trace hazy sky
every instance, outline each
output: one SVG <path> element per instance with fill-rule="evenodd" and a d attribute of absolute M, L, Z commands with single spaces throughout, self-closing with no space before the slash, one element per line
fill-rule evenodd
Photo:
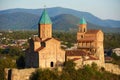
<path fill-rule="evenodd" d="M 91 13 L 102 19 L 109 19 L 120 20 L 120 0 L 0 0 L 0 10 L 15 8 L 26 8 L 31 9 L 31 8 L 35 9 L 39 8 L 43 8 L 44 4 L 45 5 L 49 8 L 50 7 L 62 7 L 74 9 L 80 11 L 90 12 Z"/>

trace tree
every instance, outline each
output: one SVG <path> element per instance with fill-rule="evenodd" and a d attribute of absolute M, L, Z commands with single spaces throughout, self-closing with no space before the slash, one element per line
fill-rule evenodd
<path fill-rule="evenodd" d="M 61 75 L 60 75 L 58 80 L 72 80 L 71 76 L 72 77 L 71 75 L 70 77 L 70 74 L 68 72 L 62 71 Z"/>
<path fill-rule="evenodd" d="M 4 69 L 7 68 L 15 68 L 16 67 L 15 60 L 10 57 L 7 56 L 7 57 L 0 59 L 0 80 L 4 80 Z"/>
<path fill-rule="evenodd" d="M 75 70 L 75 66 L 76 64 L 71 60 L 69 60 L 65 62 L 64 65 L 64 69 L 63 67 L 64 70 L 69 72 L 73 70 Z"/>
<path fill-rule="evenodd" d="M 25 59 L 24 55 L 20 55 L 16 61 L 17 68 L 25 68 Z"/>
<path fill-rule="evenodd" d="M 10 54 L 12 56 L 19 56 L 21 52 L 20 48 L 16 47 L 11 47 L 10 45 L 8 54 Z"/>
<path fill-rule="evenodd" d="M 112 56 L 113 60 L 112 63 L 115 64 L 116 64 L 120 66 L 120 56 L 118 56 L 114 53 L 113 52 L 111 58 Z"/>
<path fill-rule="evenodd" d="M 35 74 L 34 72 L 30 78 L 30 80 L 57 80 L 58 79 L 58 75 L 54 73 L 55 72 L 48 70 L 50 69 L 43 69 L 45 70 L 39 69 L 38 68 L 35 72 Z"/>

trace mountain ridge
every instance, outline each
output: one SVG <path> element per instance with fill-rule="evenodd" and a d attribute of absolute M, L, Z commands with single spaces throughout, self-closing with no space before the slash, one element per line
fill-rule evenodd
<path fill-rule="evenodd" d="M 61 8 L 60 7 L 54 7 L 54 8 L 47 8 L 47 11 L 50 16 L 53 22 L 53 29 L 56 29 L 59 30 L 60 29 L 60 30 L 72 30 L 72 29 L 76 29 L 76 27 L 80 19 L 81 18 L 83 17 L 83 15 L 86 15 L 86 16 L 84 16 L 85 19 L 85 18 L 88 24 L 88 29 L 90 25 L 90 28 L 92 28 L 92 29 L 95 28 L 95 29 L 103 29 L 106 32 L 108 31 L 108 32 L 119 32 L 118 30 L 120 30 L 120 26 L 115 26 L 115 25 L 120 25 L 119 23 L 120 23 L 120 21 L 116 21 L 116 20 L 102 20 L 103 21 L 102 23 L 104 22 L 104 23 L 107 23 L 108 26 L 102 26 L 102 25 L 99 25 L 101 22 L 99 23 L 99 21 L 98 22 L 99 24 L 98 25 L 96 19 L 98 20 L 98 19 L 101 20 L 101 19 L 98 18 L 98 17 L 94 17 L 94 15 L 90 15 L 90 13 L 86 12 L 85 13 L 83 12 L 82 13 L 80 11 L 72 10 L 71 9 Z M 27 30 L 27 29 L 37 29 L 37 25 L 39 24 L 37 23 L 39 19 L 42 12 L 42 9 L 23 9 L 21 8 L 21 9 L 9 9 L 9 10 L 0 11 L 0 30 L 3 30 L 3 29 L 18 29 L 19 30 L 19 29 L 21 30 L 21 29 L 26 29 Z M 91 20 L 95 22 L 92 22 L 90 21 Z M 114 26 L 114 27 L 110 27 L 110 26 Z M 72 12 L 74 12 L 73 14 Z M 88 14 L 87 16 L 86 14 Z M 94 23 L 96 23 L 95 25 Z M 66 26 L 68 24 L 68 26 Z M 66 17 L 64 18 L 64 17 Z M 64 19 L 62 20 L 62 19 Z M 114 25 L 114 24 L 116 24 Z M 56 27 L 56 26 L 58 26 Z M 75 11 L 75 12 L 74 11 Z M 81 14 L 81 15 L 80 14 Z M 77 15 L 78 15 L 78 16 Z M 80 16 L 79 15 L 80 15 Z M 79 17 L 78 16 L 79 16 Z M 81 17 L 82 16 L 82 17 Z M 94 17 L 94 18 L 93 18 Z M 90 18 L 90 19 L 89 18 Z M 59 21 L 59 22 L 58 21 Z M 7 22 L 7 23 L 6 23 Z M 110 30 L 111 29 L 111 30 Z"/>
<path fill-rule="evenodd" d="M 54 17 L 61 14 L 71 14 L 76 16 L 80 18 L 84 17 L 87 21 L 93 24 L 94 24 L 106 27 L 120 27 L 120 21 L 114 20 L 108 21 L 110 20 L 103 20 L 99 18 L 88 12 L 85 12 L 71 9 L 67 8 L 57 7 L 53 7 L 51 8 L 47 8 L 48 13 L 50 17 Z M 28 9 L 18 8 L 14 8 L 16 9 L 12 9 L 4 10 L 0 11 L 0 14 L 9 13 L 7 12 L 11 13 L 18 12 L 23 12 L 35 14 L 39 16 L 40 15 L 41 15 L 43 8 L 41 9 Z"/>

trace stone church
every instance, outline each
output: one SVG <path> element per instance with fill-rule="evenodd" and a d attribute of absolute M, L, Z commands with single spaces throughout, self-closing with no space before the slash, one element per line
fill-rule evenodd
<path fill-rule="evenodd" d="M 88 64 L 92 64 L 93 62 L 97 64 L 99 66 L 104 66 L 104 53 L 103 42 L 103 38 L 104 36 L 102 31 L 100 30 L 88 30 L 87 27 L 87 23 L 84 18 L 81 19 L 79 24 L 79 28 L 77 34 L 77 48 L 73 50 L 66 50 L 61 49 L 61 46 L 60 41 L 52 37 L 52 23 L 47 13 L 46 9 L 44 9 L 40 18 L 38 25 L 38 36 L 34 36 L 30 39 L 29 40 L 29 48 L 26 53 L 26 67 L 31 67 L 36 68 L 40 67 L 41 68 L 53 68 L 58 66 L 62 66 L 65 61 L 69 60 L 73 60 L 76 64 L 78 68 L 81 66 Z"/>
<path fill-rule="evenodd" d="M 73 50 L 67 50 L 66 53 L 66 57 L 67 61 L 68 59 L 72 60 L 76 63 L 78 68 L 81 66 L 88 64 L 90 64 L 90 66 L 93 62 L 95 63 L 99 66 L 104 66 L 104 54 L 103 41 L 104 35 L 102 31 L 100 30 L 95 30 L 91 29 L 93 30 L 88 30 L 87 27 L 87 23 L 83 17 L 80 21 L 78 28 L 77 37 L 77 49 Z"/>
<path fill-rule="evenodd" d="M 65 62 L 65 51 L 61 49 L 60 41 L 52 37 L 52 23 L 47 13 L 46 9 L 43 10 L 45 11 L 43 11 L 38 24 L 38 36 L 36 36 L 32 37 L 29 41 L 29 48 L 26 53 L 26 67 L 30 67 L 39 68 L 37 67 L 44 68 L 50 68 L 54 67 L 53 68 L 57 66 L 62 66 L 63 62 Z"/>
<path fill-rule="evenodd" d="M 106 71 L 112 72 L 112 73 L 116 74 L 120 74 L 120 70 L 118 65 L 116 65 L 109 63 L 105 63 L 104 60 L 104 49 L 103 45 L 104 35 L 102 31 L 100 30 L 88 30 L 87 27 L 87 23 L 84 18 L 81 19 L 79 23 L 79 28 L 77 34 L 77 48 L 70 50 L 62 50 L 61 47 L 60 41 L 52 37 L 52 23 L 48 15 L 46 10 L 44 9 L 38 23 L 38 36 L 34 36 L 30 39 L 29 40 L 29 47 L 26 51 L 25 58 L 26 67 L 25 69 L 5 68 L 5 79 L 8 80 L 29 80 L 32 73 L 35 72 L 36 68 L 51 68 L 63 66 L 63 63 L 68 60 L 73 60 L 76 64 L 75 68 L 77 69 L 81 67 L 83 67 L 83 65 L 89 64 L 90 66 L 93 62 L 95 63 L 100 67 L 104 67 Z"/>
<path fill-rule="evenodd" d="M 98 57 L 99 60 L 103 63 L 104 63 L 104 49 L 103 45 L 104 35 L 102 31 L 100 30 L 93 30 L 95 29 L 88 30 L 87 28 L 87 24 L 84 18 L 82 18 L 82 20 L 80 22 L 79 27 L 79 31 L 77 33 L 77 37 L 78 49 L 80 49 L 86 51 L 88 54 L 93 55 L 97 57 Z"/>

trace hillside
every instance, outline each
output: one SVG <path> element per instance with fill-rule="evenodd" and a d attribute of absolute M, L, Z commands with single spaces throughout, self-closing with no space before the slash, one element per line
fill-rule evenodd
<path fill-rule="evenodd" d="M 77 26 L 79 22 L 80 18 L 84 17 L 87 21 L 89 30 L 90 29 L 102 29 L 103 31 L 108 33 L 109 32 L 119 32 L 120 30 L 120 21 L 110 20 L 102 20 L 96 17 L 89 13 L 85 12 L 76 11 L 71 9 L 62 8 L 58 7 L 54 7 L 56 8 L 49 8 L 47 9 L 48 13 L 51 17 L 53 24 L 53 29 L 55 30 L 72 31 L 76 31 L 78 28 L 78 26 Z M 38 26 L 37 23 L 40 17 L 42 10 L 43 9 L 12 9 L 8 10 L 0 11 L 0 30 L 9 30 L 7 29 L 16 30 L 24 30 L 22 29 L 26 30 L 37 29 Z M 106 25 L 102 26 L 102 23 L 106 23 L 108 26 L 105 27 L 105 26 Z M 80 17 L 77 17 L 78 16 Z"/>
<path fill-rule="evenodd" d="M 51 20 L 53 20 L 53 29 L 62 30 L 77 30 L 78 28 L 79 23 L 80 19 L 78 17 L 68 14 L 61 14 L 63 15 L 59 15 L 55 17 Z M 102 29 L 102 27 L 101 26 L 97 26 L 88 22 L 87 21 L 88 28 L 91 29 Z"/>
<path fill-rule="evenodd" d="M 37 29 L 38 25 L 37 24 L 38 21 L 40 16 L 33 14 L 22 12 L 14 12 L 16 13 L 2 14 L 0 16 L 0 21 L 1 27 L 0 25 L 0 30 L 7 30 L 5 29 L 9 30 L 7 29 L 16 30 L 26 30 Z M 63 14 L 56 16 L 51 18 L 51 19 L 53 23 L 53 29 L 56 30 L 71 31 L 76 31 L 78 28 L 78 26 L 80 18 L 77 17 L 69 14 Z M 119 32 L 120 29 L 118 28 L 109 28 L 96 25 L 89 22 L 86 22 L 89 24 L 87 24 L 89 29 L 101 29 L 105 32 Z"/>
<path fill-rule="evenodd" d="M 14 30 L 25 29 L 30 29 L 35 25 L 38 20 L 38 17 L 40 17 L 33 14 L 21 12 L 18 12 L 14 13 L 4 14 L 0 15 L 0 30 L 10 29 Z"/>
<path fill-rule="evenodd" d="M 58 7 L 55 7 L 51 8 L 47 8 L 48 14 L 51 16 L 49 17 L 53 17 L 63 14 L 71 14 L 79 18 L 80 18 L 84 17 L 87 21 L 93 24 L 102 26 L 107 27 L 120 27 L 120 21 L 110 20 L 103 20 L 95 16 L 88 12 L 84 12 L 71 9 Z M 10 13 L 23 12 L 38 15 L 36 16 L 40 16 L 42 11 L 42 9 L 29 9 L 15 8 L 17 9 L 12 9 L 4 10 L 0 11 L 0 14 L 6 14 Z"/>

